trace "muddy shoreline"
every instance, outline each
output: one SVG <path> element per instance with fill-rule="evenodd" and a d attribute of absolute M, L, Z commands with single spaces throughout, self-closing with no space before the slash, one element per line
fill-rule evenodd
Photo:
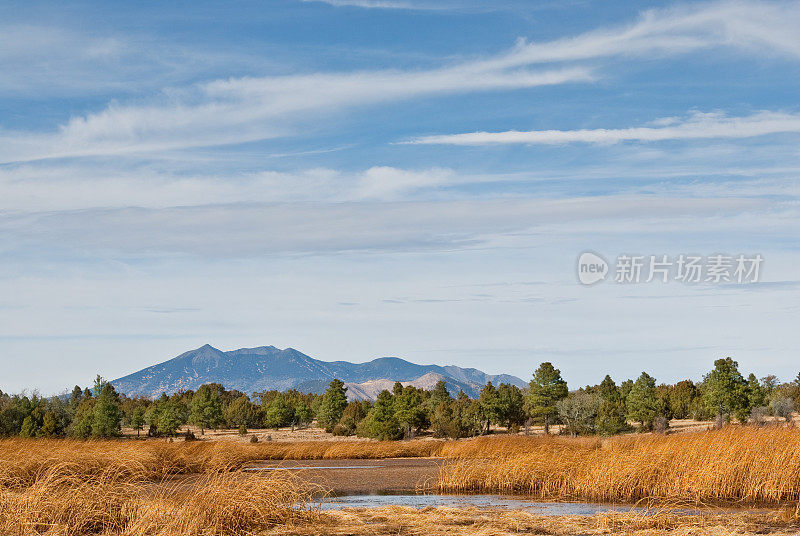
<path fill-rule="evenodd" d="M 442 458 L 384 458 L 386 459 L 300 460 L 265 461 L 248 465 L 247 471 L 253 473 L 272 473 L 276 471 L 288 472 L 312 484 L 328 489 L 334 494 L 367 494 L 423 491 L 435 486 L 440 467 L 449 461 Z"/>

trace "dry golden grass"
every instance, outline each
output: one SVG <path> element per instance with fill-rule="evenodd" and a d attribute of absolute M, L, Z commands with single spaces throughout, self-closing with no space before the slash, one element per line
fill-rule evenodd
<path fill-rule="evenodd" d="M 750 504 L 774 504 L 800 500 L 800 430 L 793 428 L 728 427 L 724 430 L 666 436 L 622 436 L 604 440 L 588 439 L 572 441 L 566 438 L 510 438 L 484 443 L 480 449 L 478 442 L 460 447 L 444 447 L 442 454 L 467 458 L 442 467 L 438 487 L 444 491 L 521 493 L 549 499 L 578 498 L 599 501 L 617 501 L 630 502 L 648 499 L 705 503 L 734 501 Z"/>
<path fill-rule="evenodd" d="M 800 430 L 792 428 L 764 428 L 732 427 L 717 431 L 666 436 L 629 436 L 606 439 L 553 437 L 491 437 L 460 441 L 364 442 L 273 442 L 250 445 L 228 442 L 95 441 L 0 439 L 0 535 L 46 534 L 50 536 L 94 534 L 129 536 L 283 534 L 506 534 L 524 532 L 544 534 L 593 533 L 747 534 L 765 528 L 797 534 L 795 523 L 800 517 Z M 743 504 L 791 504 L 780 521 L 743 516 L 690 516 L 662 513 L 652 516 L 605 514 L 588 518 L 546 518 L 522 512 L 437 508 L 422 509 L 394 508 L 324 513 L 311 510 L 313 488 L 285 473 L 253 474 L 238 470 L 252 461 L 267 459 L 327 459 L 441 456 L 454 460 L 443 465 L 437 485 L 441 491 L 520 493 L 542 498 L 680 504 L 735 502 Z M 174 475 L 193 473 L 199 475 L 173 480 Z"/>
<path fill-rule="evenodd" d="M 186 486 L 161 486 L 151 489 L 112 470 L 89 476 L 74 472 L 75 466 L 59 465 L 41 473 L 31 485 L 21 489 L 0 489 L 0 535 L 44 535 L 53 536 L 95 534 L 132 536 L 213 535 L 241 535 L 264 531 L 272 526 L 298 521 L 314 522 L 318 514 L 306 507 L 312 497 L 313 489 L 287 475 L 256 476 L 237 472 L 208 474 Z"/>
<path fill-rule="evenodd" d="M 301 524 L 277 525 L 265 533 L 271 535 L 308 535 L 386 536 L 393 535 L 446 536 L 468 535 L 490 536 L 531 534 L 566 536 L 579 534 L 670 535 L 719 536 L 764 534 L 783 535 L 796 535 L 800 527 L 775 515 L 680 515 L 668 512 L 639 515 L 627 513 L 605 513 L 592 516 L 542 516 L 522 511 L 479 508 L 432 508 L 418 509 L 407 507 L 393 506 L 373 509 L 352 509 L 325 513 L 313 520 Z"/>
<path fill-rule="evenodd" d="M 103 474 L 111 469 L 129 480 L 158 480 L 177 474 L 223 472 L 240 468 L 250 462 L 258 460 L 423 457 L 438 455 L 444 443 L 431 441 L 386 442 L 275 442 L 252 444 L 228 442 L 182 442 L 117 440 L 113 441 L 82 441 L 62 439 L 28 439 L 15 438 L 0 440 L 0 487 L 23 487 L 29 485 L 51 467 L 64 464 L 87 476 Z"/>

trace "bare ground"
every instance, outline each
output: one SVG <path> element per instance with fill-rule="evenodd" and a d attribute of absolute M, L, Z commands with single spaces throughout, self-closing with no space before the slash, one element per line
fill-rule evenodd
<path fill-rule="evenodd" d="M 261 462 L 254 464 L 249 468 L 270 472 L 274 470 L 289 471 L 297 477 L 314 485 L 321 486 L 337 494 L 368 494 L 380 492 L 396 492 L 421 490 L 435 485 L 440 466 L 448 461 L 440 458 L 392 458 L 378 460 L 358 459 L 336 460 L 293 460 Z"/>

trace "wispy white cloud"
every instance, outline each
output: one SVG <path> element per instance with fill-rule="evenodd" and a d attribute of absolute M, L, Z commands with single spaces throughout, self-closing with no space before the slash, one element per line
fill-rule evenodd
<path fill-rule="evenodd" d="M 312 113 L 328 113 L 350 107 L 444 94 L 513 89 L 589 81 L 597 79 L 597 66 L 586 65 L 586 61 L 617 56 L 632 57 L 681 54 L 702 49 L 721 47 L 800 58 L 800 41 L 795 30 L 800 24 L 800 3 L 727 2 L 648 12 L 632 25 L 599 30 L 564 39 L 541 43 L 520 42 L 510 52 L 426 70 L 390 70 L 234 78 L 210 82 L 169 92 L 145 104 L 113 104 L 100 112 L 74 118 L 52 133 L 0 131 L 0 163 L 48 158 L 164 151 L 182 148 L 231 144 L 291 135 L 301 119 Z M 550 66 L 533 68 L 544 63 Z"/>
<path fill-rule="evenodd" d="M 72 119 L 55 133 L 42 134 L 0 130 L 0 162 L 24 161 L 36 159 L 162 151 L 193 147 L 225 145 L 284 136 L 292 132 L 294 122 L 312 112 L 330 113 L 343 108 L 429 95 L 530 87 L 589 81 L 594 79 L 588 68 L 572 67 L 538 71 L 520 70 L 488 70 L 473 63 L 464 63 L 455 66 L 425 71 L 380 71 L 219 80 L 182 91 L 171 92 L 161 103 L 148 105 L 111 105 L 102 112 Z"/>
<path fill-rule="evenodd" d="M 515 65 L 583 60 L 616 56 L 630 57 L 675 55 L 715 47 L 725 47 L 754 52 L 764 52 L 800 58 L 800 39 L 796 30 L 800 23 L 800 1 L 779 2 L 723 1 L 718 2 L 682 5 L 678 7 L 645 11 L 633 24 L 595 30 L 574 37 L 539 43 L 520 41 L 515 49 L 503 58 L 496 59 L 496 66 L 510 67 Z"/>
<path fill-rule="evenodd" d="M 415 144 L 439 144 L 471 146 L 509 144 L 554 144 L 577 143 L 610 144 L 628 141 L 650 142 L 655 141 L 739 138 L 748 138 L 772 134 L 796 133 L 800 132 L 800 114 L 795 114 L 766 111 L 743 117 L 730 117 L 720 113 L 695 113 L 682 120 L 671 118 L 666 121 L 655 121 L 656 126 L 609 129 L 552 130 L 488 132 L 477 132 L 448 135 L 439 135 L 420 137 L 402 143 Z"/>
<path fill-rule="evenodd" d="M 132 207 L 159 208 L 227 203 L 347 202 L 364 200 L 385 201 L 401 199 L 421 190 L 465 183 L 496 180 L 488 176 L 457 174 L 454 170 L 445 168 L 405 169 L 387 166 L 373 166 L 362 171 L 348 172 L 327 168 L 313 168 L 288 172 L 266 170 L 242 173 L 229 172 L 181 174 L 136 167 L 105 165 L 94 163 L 66 165 L 25 165 L 0 168 L 0 211 L 14 212 L 57 211 L 91 208 Z"/>
<path fill-rule="evenodd" d="M 335 7 L 354 7 L 369 8 L 392 9 L 422 9 L 426 6 L 419 6 L 409 2 L 390 0 L 302 0 L 303 2 L 320 3 L 328 4 Z"/>
<path fill-rule="evenodd" d="M 245 69 L 260 71 L 276 68 L 279 64 L 273 59 L 244 50 L 217 50 L 174 43 L 160 36 L 140 35 L 100 30 L 93 32 L 85 32 L 64 27 L 8 21 L 0 21 L 0 65 L 4 74 L 0 79 L 0 95 L 31 97 L 82 97 L 112 93 L 119 95 L 153 91 L 214 74 Z"/>
<path fill-rule="evenodd" d="M 575 235 L 597 234 L 609 230 L 615 234 L 629 232 L 638 233 L 647 220 L 657 222 L 664 232 L 687 231 L 697 228 L 699 219 L 714 217 L 725 230 L 738 229 L 743 224 L 740 215 L 756 210 L 763 229 L 769 212 L 776 210 L 773 203 L 765 199 L 660 197 L 649 195 L 612 195 L 599 197 L 575 197 L 568 199 L 502 199 L 438 202 L 352 203 L 241 203 L 222 205 L 171 207 L 162 209 L 118 208 L 16 214 L 0 212 L 0 251 L 17 255 L 43 251 L 79 251 L 86 255 L 108 254 L 123 257 L 189 255 L 214 258 L 228 258 L 301 253 L 325 254 L 346 251 L 403 251 L 446 250 L 500 243 L 506 246 L 525 240 L 515 235 L 525 231 L 552 232 L 556 229 Z M 782 217 L 775 222 L 776 227 L 789 228 L 792 219 Z"/>

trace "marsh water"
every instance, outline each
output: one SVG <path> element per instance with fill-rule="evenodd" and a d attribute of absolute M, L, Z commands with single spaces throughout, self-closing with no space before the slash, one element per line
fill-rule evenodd
<path fill-rule="evenodd" d="M 377 493 L 333 496 L 322 499 L 320 508 L 324 510 L 336 510 L 346 508 L 374 508 L 388 506 L 401 506 L 417 508 L 438 507 L 466 508 L 471 507 L 522 510 L 539 515 L 554 516 L 579 515 L 592 515 L 602 512 L 613 511 L 646 513 L 645 509 L 627 505 L 563 502 L 540 502 L 530 499 L 498 495 L 463 495 L 400 493 Z"/>
<path fill-rule="evenodd" d="M 470 508 L 468 507 L 520 510 L 547 516 L 592 515 L 604 512 L 630 512 L 646 514 L 654 510 L 625 504 L 578 502 L 545 502 L 531 497 L 484 494 L 451 494 L 433 493 L 440 468 L 449 461 L 439 458 L 396 458 L 390 459 L 297 460 L 263 461 L 246 468 L 247 471 L 268 473 L 291 471 L 304 480 L 330 491 L 320 498 L 320 508 L 324 510 L 336 510 L 346 508 L 372 508 L 388 506 L 403 506 L 416 508 L 439 507 Z M 689 508 L 674 512 L 685 514 L 712 512 L 719 513 L 741 511 L 735 508 L 709 508 L 693 509 Z"/>

